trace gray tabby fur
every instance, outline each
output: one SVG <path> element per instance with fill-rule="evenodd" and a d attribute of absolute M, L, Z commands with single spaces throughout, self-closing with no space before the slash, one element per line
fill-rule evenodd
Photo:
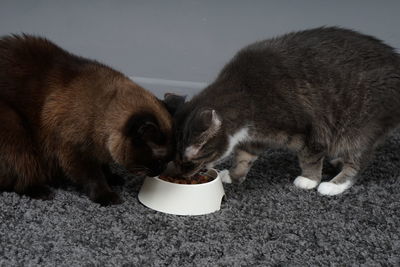
<path fill-rule="evenodd" d="M 222 70 L 214 82 L 176 111 L 175 118 L 177 137 L 177 158 L 175 162 L 181 174 L 190 175 L 205 166 L 210 167 L 227 155 L 230 140 L 233 136 L 239 139 L 233 150 L 235 157 L 233 165 L 224 179 L 239 183 L 244 180 L 252 164 L 260 153 L 271 147 L 285 147 L 297 152 L 302 173 L 295 181 L 296 186 L 307 189 L 315 187 L 320 183 L 323 158 L 328 157 L 341 167 L 341 172 L 329 182 L 320 184 L 318 189 L 321 194 L 330 195 L 341 193 L 353 184 L 357 175 L 367 164 L 375 147 L 400 124 L 400 59 L 394 49 L 373 37 L 361 34 L 354 31 L 335 27 L 323 27 L 288 34 L 249 45 L 240 51 Z M 213 110 L 219 120 L 218 131 L 205 137 L 204 133 L 215 126 L 211 115 Z M 196 154 L 189 159 L 184 154 L 197 145 L 198 151 L 190 151 Z"/>

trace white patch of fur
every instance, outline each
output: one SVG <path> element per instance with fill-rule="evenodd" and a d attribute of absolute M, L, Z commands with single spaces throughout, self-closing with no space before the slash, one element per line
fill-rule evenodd
<path fill-rule="evenodd" d="M 306 177 L 300 176 L 298 176 L 293 182 L 296 187 L 303 189 L 310 189 L 315 188 L 318 184 L 318 182 L 314 180 L 310 179 Z"/>
<path fill-rule="evenodd" d="M 231 136 L 229 136 L 228 144 L 228 148 L 227 149 L 223 155 L 220 160 L 221 160 L 229 156 L 232 152 L 236 145 L 240 143 L 249 139 L 248 130 L 248 128 L 242 128 L 233 135 Z"/>
<path fill-rule="evenodd" d="M 152 151 L 154 156 L 159 157 L 165 157 L 167 153 L 167 149 L 165 148 L 153 148 Z"/>
<path fill-rule="evenodd" d="M 229 170 L 225 169 L 226 170 L 221 170 L 223 171 L 219 172 L 219 176 L 220 176 L 222 182 L 225 183 L 230 183 L 228 184 L 232 183 L 232 180 L 229 174 Z"/>
<path fill-rule="evenodd" d="M 337 184 L 330 182 L 324 182 L 320 184 L 318 188 L 318 192 L 323 195 L 328 195 L 330 196 L 339 194 L 343 192 L 347 189 L 351 187 L 352 185 L 351 181 L 346 181 L 346 182 L 341 184 Z"/>
<path fill-rule="evenodd" d="M 192 145 L 188 147 L 185 150 L 184 156 L 189 160 L 190 160 L 196 157 L 200 150 L 200 148 L 196 146 Z"/>

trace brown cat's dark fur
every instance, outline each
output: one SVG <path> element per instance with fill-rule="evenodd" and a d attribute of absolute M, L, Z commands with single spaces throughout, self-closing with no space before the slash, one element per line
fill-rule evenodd
<path fill-rule="evenodd" d="M 25 35 L 20 36 L 7 36 L 0 39 L 0 190 L 13 191 L 36 198 L 47 199 L 53 195 L 47 185 L 63 177 L 67 177 L 84 188 L 91 200 L 104 205 L 121 203 L 121 199 L 109 186 L 107 179 L 111 174 L 107 167 L 107 163 L 115 162 L 124 166 L 131 172 L 153 175 L 160 173 L 172 153 L 171 118 L 163 103 L 154 96 L 130 80 L 122 74 L 102 64 L 70 54 L 46 39 Z"/>

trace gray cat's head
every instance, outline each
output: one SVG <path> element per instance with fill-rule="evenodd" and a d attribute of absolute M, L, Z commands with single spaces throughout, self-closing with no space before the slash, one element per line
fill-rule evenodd
<path fill-rule="evenodd" d="M 178 109 L 174 117 L 176 144 L 176 151 L 175 166 L 180 175 L 189 176 L 203 168 L 211 165 L 216 161 L 220 159 L 227 147 L 227 139 L 222 124 L 222 120 L 217 111 L 211 108 L 204 107 L 191 109 L 191 105 L 186 104 Z"/>
<path fill-rule="evenodd" d="M 203 168 L 211 165 L 220 158 L 224 152 L 227 145 L 227 139 L 225 136 L 222 126 L 222 120 L 215 110 L 210 108 L 203 108 L 199 109 L 195 109 L 187 114 L 178 114 L 176 123 L 177 150 L 175 164 L 181 175 L 191 175 Z M 179 115 L 184 116 L 181 119 Z"/>

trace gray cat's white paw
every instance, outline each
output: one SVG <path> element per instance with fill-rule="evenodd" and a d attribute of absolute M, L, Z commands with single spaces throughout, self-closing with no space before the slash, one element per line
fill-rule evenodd
<path fill-rule="evenodd" d="M 318 182 L 314 180 L 310 179 L 306 177 L 300 176 L 298 176 L 293 182 L 296 187 L 304 189 L 310 189 L 315 188 L 318 184 Z"/>
<path fill-rule="evenodd" d="M 349 181 L 346 182 L 341 184 L 337 184 L 330 182 L 324 182 L 320 184 L 318 188 L 318 192 L 323 195 L 328 195 L 330 196 L 339 194 L 343 192 L 347 189 L 351 187 L 351 182 Z"/>
<path fill-rule="evenodd" d="M 229 170 L 225 170 L 227 169 L 223 170 L 220 172 L 219 173 L 220 179 L 221 177 L 222 182 L 227 183 L 232 183 L 232 180 L 229 174 Z"/>

